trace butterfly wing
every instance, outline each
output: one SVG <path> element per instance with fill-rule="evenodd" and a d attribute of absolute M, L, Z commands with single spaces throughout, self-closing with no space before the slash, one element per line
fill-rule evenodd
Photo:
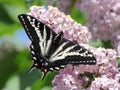
<path fill-rule="evenodd" d="M 54 52 L 49 59 L 49 63 L 50 62 L 55 64 L 51 66 L 53 66 L 53 69 L 57 70 L 61 69 L 61 68 L 66 66 L 68 64 L 76 65 L 83 64 L 93 65 L 96 64 L 96 59 L 93 54 L 93 53 L 89 51 L 83 47 L 72 42 L 64 38 L 62 38 L 61 42 L 58 47 Z"/>
<path fill-rule="evenodd" d="M 53 42 L 53 38 L 54 38 L 56 34 L 47 26 L 45 25 L 41 22 L 40 22 L 35 18 L 29 15 L 24 14 L 20 14 L 18 17 L 24 28 L 29 38 L 32 42 L 30 46 L 32 57 L 33 55 L 34 61 L 36 57 L 34 56 L 38 56 L 39 53 L 40 55 L 40 56 L 44 57 L 48 55 L 50 50 L 48 49 L 50 49 Z"/>
<path fill-rule="evenodd" d="M 35 18 L 29 15 L 24 14 L 20 14 L 18 17 L 23 26 L 24 27 L 27 34 L 31 41 L 32 42 L 30 46 L 31 52 L 32 57 L 34 61 L 40 61 L 42 57 L 43 58 L 47 58 L 45 60 L 46 63 L 40 63 L 44 66 L 40 66 L 39 69 L 43 69 L 41 70 L 45 73 L 44 74 L 48 72 L 49 71 L 59 70 L 59 69 L 63 68 L 68 64 L 76 65 L 81 64 L 96 64 L 96 60 L 93 54 L 83 47 L 64 38 L 63 37 L 63 32 L 61 32 L 57 34 L 46 25 L 39 21 Z"/>

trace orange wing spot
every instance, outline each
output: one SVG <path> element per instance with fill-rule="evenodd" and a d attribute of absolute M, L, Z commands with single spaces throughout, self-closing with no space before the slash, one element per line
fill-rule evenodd
<path fill-rule="evenodd" d="M 38 67 L 38 63 L 33 64 L 36 66 L 34 67 Z"/>
<path fill-rule="evenodd" d="M 42 66 L 44 66 L 44 62 L 42 62 Z"/>
<path fill-rule="evenodd" d="M 44 69 L 44 72 L 47 72 L 47 69 Z"/>

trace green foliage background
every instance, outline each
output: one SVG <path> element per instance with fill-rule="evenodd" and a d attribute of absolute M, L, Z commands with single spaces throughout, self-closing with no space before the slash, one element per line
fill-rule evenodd
<path fill-rule="evenodd" d="M 0 90 L 51 90 L 52 85 L 51 83 L 56 73 L 49 73 L 46 78 L 42 81 L 41 82 L 41 77 L 42 73 L 37 70 L 32 71 L 34 72 L 28 73 L 28 71 L 29 69 L 32 64 L 32 60 L 31 60 L 28 47 L 29 47 L 22 43 L 22 34 L 21 36 L 21 40 L 17 41 L 18 40 L 14 41 L 14 38 L 16 37 L 13 37 L 16 31 L 20 30 L 24 30 L 23 29 L 19 21 L 18 20 L 17 16 L 22 13 L 27 13 L 29 10 L 29 6 L 34 5 L 46 5 L 46 0 L 26 0 L 28 1 L 22 0 L 0 0 Z M 72 4 L 70 8 L 71 10 L 71 17 L 75 19 L 76 21 L 81 23 L 84 24 L 87 22 L 85 18 L 85 14 L 79 12 L 81 11 L 78 10 L 73 8 L 73 6 Z M 90 45 L 96 46 L 96 47 L 100 46 L 104 46 L 104 44 L 110 46 L 110 44 L 105 42 L 100 42 L 94 43 L 90 41 Z"/>
<path fill-rule="evenodd" d="M 32 71 L 34 72 L 28 73 L 28 71 L 29 69 L 32 64 L 32 61 L 30 56 L 28 47 L 30 47 L 22 43 L 23 39 L 21 34 L 21 40 L 19 41 L 14 41 L 14 38 L 16 37 L 13 37 L 16 31 L 20 30 L 24 30 L 23 29 L 20 23 L 17 18 L 19 14 L 26 13 L 29 11 L 29 6 L 33 4 L 38 5 L 43 5 L 45 4 L 45 0 L 42 0 L 42 2 L 38 1 L 33 2 L 32 0 L 27 1 L 23 0 L 17 0 L 19 1 L 13 0 L 0 0 L 0 90 L 51 90 L 51 86 L 52 86 L 51 82 L 53 78 L 55 73 L 49 73 L 46 78 L 42 81 L 41 82 L 41 77 L 42 73 L 37 70 Z"/>

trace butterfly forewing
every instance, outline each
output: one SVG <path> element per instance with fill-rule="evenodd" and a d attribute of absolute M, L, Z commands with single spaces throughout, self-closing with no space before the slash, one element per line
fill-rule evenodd
<path fill-rule="evenodd" d="M 25 29 L 26 32 L 28 36 L 32 42 L 32 43 L 31 47 L 32 45 L 32 50 L 38 51 L 36 50 L 40 51 L 40 55 L 44 57 L 44 56 L 48 54 L 49 50 L 51 47 L 51 45 L 53 41 L 53 39 L 56 34 L 53 32 L 52 31 L 52 30 L 41 22 L 40 22 L 36 19 L 33 17 L 29 15 L 22 14 L 18 16 L 19 19 Z"/>

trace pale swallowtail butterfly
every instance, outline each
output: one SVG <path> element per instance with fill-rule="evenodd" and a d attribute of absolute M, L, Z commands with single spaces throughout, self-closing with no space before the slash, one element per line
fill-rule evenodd
<path fill-rule="evenodd" d="M 47 73 L 47 72 L 56 70 L 57 71 L 64 68 L 67 64 L 77 65 L 81 64 L 85 64 L 92 65 L 96 64 L 96 59 L 92 53 L 83 47 L 71 41 L 64 38 L 63 36 L 63 32 L 60 32 L 57 34 L 46 25 L 39 21 L 35 18 L 32 16 L 24 14 L 20 14 L 18 17 L 26 32 L 30 40 L 31 40 L 30 51 L 32 58 L 34 61 L 33 66 L 32 64 L 31 71 L 34 68 L 36 68 L 42 71 L 44 75 L 43 74 L 43 79 Z"/>

